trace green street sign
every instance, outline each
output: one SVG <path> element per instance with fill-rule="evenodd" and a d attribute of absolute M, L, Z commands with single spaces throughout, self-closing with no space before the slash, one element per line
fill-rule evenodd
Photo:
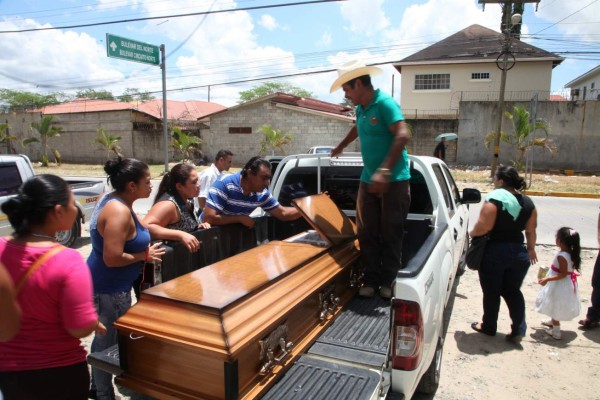
<path fill-rule="evenodd" d="M 118 58 L 131 61 L 154 65 L 160 65 L 159 46 L 154 45 L 129 39 L 106 33 L 107 56 L 109 57 Z"/>

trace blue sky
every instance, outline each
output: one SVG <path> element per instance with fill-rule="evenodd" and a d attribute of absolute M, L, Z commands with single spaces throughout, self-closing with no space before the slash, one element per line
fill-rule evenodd
<path fill-rule="evenodd" d="M 318 99 L 338 103 L 342 101 L 342 92 L 329 94 L 329 88 L 337 73 L 303 74 L 310 72 L 332 69 L 350 59 L 361 58 L 367 63 L 390 63 L 399 60 L 472 24 L 478 24 L 499 31 L 500 5 L 488 4 L 485 9 L 474 0 L 355 0 L 260 9 L 244 11 L 238 9 L 305 2 L 310 0 L 79 0 L 0 0 L 0 31 L 12 31 L 35 28 L 56 27 L 140 18 L 235 9 L 239 11 L 189 17 L 169 17 L 136 22 L 32 32 L 0 33 L 0 88 L 41 92 L 60 91 L 70 93 L 88 88 L 109 90 L 119 96 L 127 87 L 154 92 L 160 97 L 161 73 L 158 67 L 114 59 L 106 56 L 105 34 L 109 33 L 156 45 L 165 44 L 167 52 L 167 80 L 168 98 L 176 100 L 209 100 L 228 106 L 236 105 L 241 91 L 265 82 L 231 83 L 274 76 L 300 74 L 283 80 L 308 90 Z M 571 55 L 553 71 L 552 90 L 561 90 L 566 83 L 598 65 L 600 61 L 600 0 L 541 0 L 536 12 L 534 4 L 527 4 L 524 15 L 523 40 L 552 52 L 587 51 L 599 54 Z M 390 64 L 383 66 L 385 73 L 375 79 L 376 86 L 399 97 L 401 77 Z"/>

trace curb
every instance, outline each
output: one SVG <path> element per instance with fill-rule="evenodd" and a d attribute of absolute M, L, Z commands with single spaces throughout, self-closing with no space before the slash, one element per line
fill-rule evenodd
<path fill-rule="evenodd" d="M 600 199 L 600 194 L 590 193 L 561 192 L 554 192 L 532 191 L 526 190 L 521 193 L 531 196 L 550 197 L 562 197 L 581 198 L 596 199 Z M 489 193 L 489 191 L 479 191 L 483 195 Z"/>
<path fill-rule="evenodd" d="M 522 192 L 527 195 L 534 196 L 562 197 L 584 198 L 595 199 L 600 199 L 600 194 L 588 193 L 583 193 L 561 192 L 553 192 L 531 191 L 526 190 Z"/>

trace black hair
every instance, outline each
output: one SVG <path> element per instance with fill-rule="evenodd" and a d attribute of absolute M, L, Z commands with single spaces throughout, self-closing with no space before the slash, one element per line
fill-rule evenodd
<path fill-rule="evenodd" d="M 355 88 L 356 81 L 360 80 L 363 85 L 363 86 L 372 88 L 372 84 L 370 75 L 363 75 L 346 82 L 351 88 Z"/>
<path fill-rule="evenodd" d="M 573 262 L 574 269 L 580 272 L 581 258 L 580 251 L 581 253 L 580 238 L 578 232 L 571 228 L 567 227 L 561 227 L 556 234 L 556 238 L 565 245 L 568 249 L 567 251 L 570 255 Z"/>
<path fill-rule="evenodd" d="M 218 151 L 215 157 L 215 162 L 219 160 L 220 158 L 224 158 L 224 159 L 228 156 L 232 156 L 234 155 L 231 151 L 223 149 L 222 149 Z"/>
<path fill-rule="evenodd" d="M 261 165 L 267 167 L 271 171 L 271 163 L 267 160 L 259 156 L 255 156 L 250 159 L 243 168 L 241 174 L 242 178 L 247 176 L 247 171 L 250 170 L 253 175 L 257 175 L 259 169 Z"/>
<path fill-rule="evenodd" d="M 40 174 L 32 177 L 21 185 L 16 196 L 9 199 L 1 206 L 2 211 L 8 216 L 9 221 L 17 236 L 30 233 L 33 226 L 38 226 L 43 224 L 49 211 L 57 205 L 67 206 L 69 204 L 70 190 L 68 183 L 58 176 L 49 174 Z"/>
<path fill-rule="evenodd" d="M 147 164 L 137 159 L 129 158 L 116 157 L 105 162 L 104 170 L 108 176 L 107 180 L 117 193 L 121 193 L 125 190 L 127 183 L 131 182 L 138 183 L 141 179 L 145 177 L 149 169 Z"/>
<path fill-rule="evenodd" d="M 499 165 L 496 171 L 495 175 L 497 179 L 501 179 L 507 187 L 518 190 L 522 190 L 526 188 L 526 183 L 524 179 L 518 175 L 518 171 L 514 167 L 510 166 Z"/>
<path fill-rule="evenodd" d="M 174 196 L 178 196 L 176 188 L 176 183 L 185 184 L 190 175 L 192 170 L 196 170 L 194 166 L 186 163 L 179 163 L 171 168 L 170 172 L 164 175 L 159 185 L 155 199 L 154 205 L 158 200 L 164 193 L 168 193 Z M 181 200 L 187 200 L 186 198 Z"/>

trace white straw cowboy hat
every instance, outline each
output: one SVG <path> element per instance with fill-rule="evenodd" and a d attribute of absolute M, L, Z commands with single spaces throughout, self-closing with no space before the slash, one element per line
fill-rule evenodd
<path fill-rule="evenodd" d="M 359 77 L 365 75 L 375 75 L 379 74 L 383 72 L 380 68 L 371 66 L 367 66 L 361 61 L 357 60 L 353 60 L 344 64 L 337 69 L 338 77 L 331 86 L 330 93 L 332 93 L 337 90 L 345 83 L 351 80 Z"/>

